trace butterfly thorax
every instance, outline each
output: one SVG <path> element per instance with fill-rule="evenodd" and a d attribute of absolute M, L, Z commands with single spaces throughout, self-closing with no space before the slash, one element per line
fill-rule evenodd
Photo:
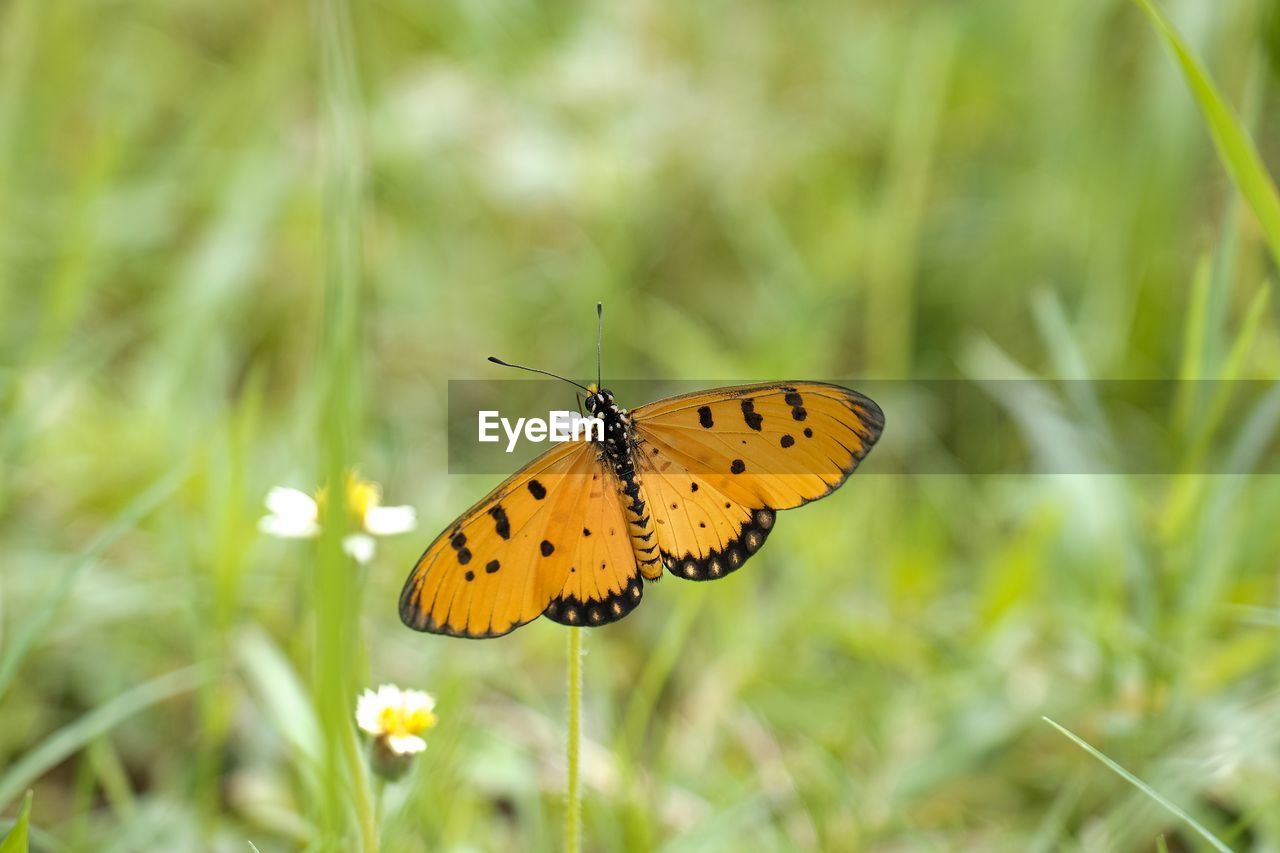
<path fill-rule="evenodd" d="M 652 521 L 644 500 L 640 497 L 641 485 L 635 469 L 634 455 L 636 443 L 631 419 L 627 412 L 616 404 L 613 394 L 607 389 L 593 387 L 593 392 L 584 402 L 590 413 L 604 421 L 603 440 L 599 442 L 602 459 L 616 476 L 618 487 L 622 496 L 631 540 L 642 574 L 650 580 L 660 578 L 662 570 L 653 536 Z"/>
<path fill-rule="evenodd" d="M 613 394 L 607 389 L 600 389 L 586 399 L 585 403 L 587 410 L 604 422 L 603 439 L 599 444 L 603 456 L 620 479 L 634 475 L 634 465 L 632 461 L 632 447 L 633 441 L 631 420 L 626 410 L 617 406 Z"/>

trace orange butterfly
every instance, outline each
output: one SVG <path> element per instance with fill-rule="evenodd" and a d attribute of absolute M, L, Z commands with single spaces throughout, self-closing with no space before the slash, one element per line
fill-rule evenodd
<path fill-rule="evenodd" d="M 643 580 L 657 581 L 665 570 L 689 580 L 712 580 L 735 571 L 762 547 L 775 523 L 775 513 L 822 498 L 843 484 L 880 436 L 885 418 L 875 402 L 854 391 L 826 383 L 792 382 L 743 385 L 671 397 L 628 411 L 617 406 L 613 394 L 598 383 L 585 387 L 587 411 L 605 421 L 604 440 L 560 443 L 509 478 L 452 524 L 422 553 L 399 597 L 401 620 L 415 630 L 471 638 L 500 636 L 542 615 L 569 626 L 598 626 L 622 619 L 642 601 Z"/>

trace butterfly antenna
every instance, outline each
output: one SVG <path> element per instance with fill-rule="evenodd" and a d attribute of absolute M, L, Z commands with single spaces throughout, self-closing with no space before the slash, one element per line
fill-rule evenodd
<path fill-rule="evenodd" d="M 597 302 L 598 325 L 597 348 L 597 390 L 601 387 L 602 383 L 601 360 L 602 331 L 602 303 Z"/>
<path fill-rule="evenodd" d="M 541 374 L 566 382 L 590 394 L 590 389 L 565 377 L 543 370 L 526 366 L 509 363 L 495 357 L 489 356 L 488 361 L 499 365 Z"/>

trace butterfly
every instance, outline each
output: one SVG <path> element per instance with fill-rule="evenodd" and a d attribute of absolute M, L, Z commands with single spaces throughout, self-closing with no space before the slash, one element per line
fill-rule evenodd
<path fill-rule="evenodd" d="M 883 432 L 884 414 L 876 403 L 856 391 L 821 382 L 778 382 L 734 386 L 670 397 L 627 411 L 600 382 L 583 387 L 587 412 L 604 421 L 604 436 L 558 444 L 507 479 L 442 532 L 415 563 L 398 602 L 402 621 L 415 630 L 467 638 L 499 637 L 541 616 L 565 625 L 594 627 L 618 621 L 640 605 L 645 583 L 659 580 L 665 571 L 686 580 L 705 581 L 728 576 L 761 549 L 776 523 L 776 513 L 825 497 L 843 485 Z"/>

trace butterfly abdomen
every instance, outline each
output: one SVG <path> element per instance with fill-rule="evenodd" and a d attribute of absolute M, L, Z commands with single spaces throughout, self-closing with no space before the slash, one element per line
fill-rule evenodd
<path fill-rule="evenodd" d="M 620 480 L 625 505 L 624 509 L 628 522 L 628 531 L 641 573 L 647 580 L 656 580 L 661 577 L 662 569 L 657 543 L 654 537 L 651 515 L 645 502 L 641 496 L 640 483 L 633 470 L 625 478 Z"/>

